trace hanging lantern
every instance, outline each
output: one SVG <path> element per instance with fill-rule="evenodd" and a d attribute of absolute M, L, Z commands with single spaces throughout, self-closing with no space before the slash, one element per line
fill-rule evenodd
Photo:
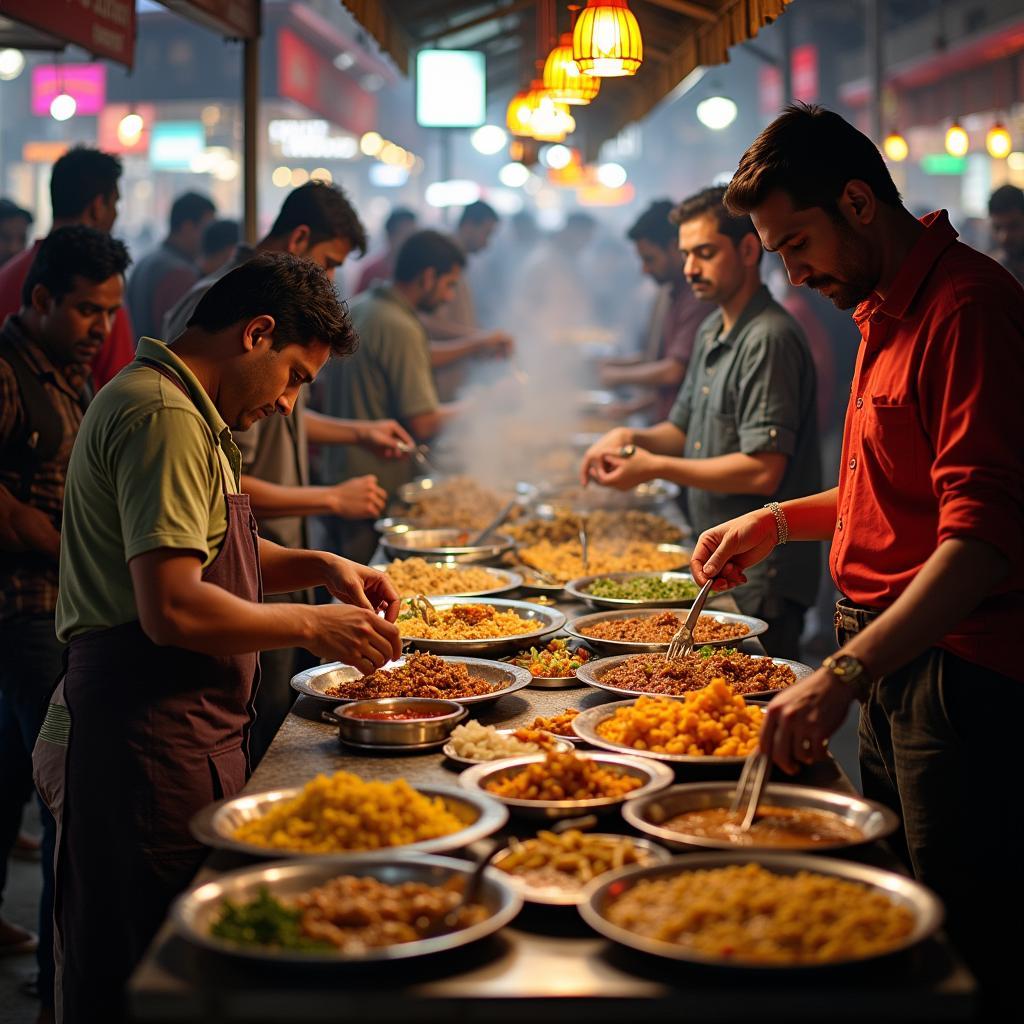
<path fill-rule="evenodd" d="M 1005 159 L 1012 150 L 1012 137 L 1006 127 L 1000 122 L 996 122 L 988 131 L 986 137 L 986 147 L 991 157 L 995 159 Z"/>
<path fill-rule="evenodd" d="M 525 101 L 530 109 L 528 135 L 539 142 L 561 142 L 570 133 L 575 130 L 576 123 L 565 103 L 555 101 L 544 87 L 543 80 L 534 79 Z"/>
<path fill-rule="evenodd" d="M 639 26 L 625 0 L 589 0 L 578 19 L 573 32 L 573 58 L 582 74 L 597 77 L 618 77 L 635 75 L 643 60 L 643 46 Z"/>
<path fill-rule="evenodd" d="M 909 146 L 905 137 L 897 131 L 894 131 L 889 133 L 883 141 L 882 146 L 886 158 L 893 162 L 902 162 L 909 156 Z"/>
<path fill-rule="evenodd" d="M 573 105 L 583 105 L 592 101 L 600 90 L 600 78 L 582 74 L 573 58 L 572 39 L 571 33 L 563 33 L 557 46 L 552 49 L 546 60 L 543 73 L 544 86 L 555 101 Z"/>
<path fill-rule="evenodd" d="M 506 121 L 507 128 L 511 134 L 522 137 L 530 137 L 530 120 L 532 113 L 528 90 L 521 90 L 514 95 L 507 108 Z"/>
<path fill-rule="evenodd" d="M 945 146 L 946 150 L 951 156 L 962 157 L 966 155 L 969 149 L 970 144 L 968 134 L 958 121 L 954 121 L 947 131 L 945 137 Z"/>

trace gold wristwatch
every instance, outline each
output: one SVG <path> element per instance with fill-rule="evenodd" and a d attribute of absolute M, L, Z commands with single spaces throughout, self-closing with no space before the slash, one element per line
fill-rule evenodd
<path fill-rule="evenodd" d="M 864 664 L 857 658 L 847 654 L 838 653 L 827 657 L 822 661 L 822 667 L 851 689 L 855 698 L 862 703 L 869 696 L 872 680 Z"/>

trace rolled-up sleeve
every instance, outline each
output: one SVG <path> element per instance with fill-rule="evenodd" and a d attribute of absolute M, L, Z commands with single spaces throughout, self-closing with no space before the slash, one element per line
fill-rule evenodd
<path fill-rule="evenodd" d="M 1024 554 L 1024 448 L 1020 430 L 1020 410 L 1024 388 L 1024 326 L 1017 316 L 1020 306 L 1008 311 L 1005 302 L 985 301 L 983 294 L 965 299 L 952 314 L 938 322 L 930 337 L 918 380 L 922 419 L 935 451 L 930 473 L 933 489 L 939 503 L 937 542 L 957 537 L 971 537 L 990 543 L 1014 565 Z"/>

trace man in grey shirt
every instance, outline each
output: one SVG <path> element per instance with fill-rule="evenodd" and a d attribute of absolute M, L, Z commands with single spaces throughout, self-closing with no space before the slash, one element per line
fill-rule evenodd
<path fill-rule="evenodd" d="M 749 217 L 732 217 L 722 205 L 723 188 L 710 188 L 684 201 L 674 212 L 687 277 L 696 295 L 720 306 L 699 328 L 692 363 L 667 420 L 643 431 L 620 427 L 606 435 L 585 454 L 581 479 L 624 489 L 658 477 L 689 487 L 689 515 L 697 533 L 772 501 L 779 502 L 821 489 L 821 470 L 816 415 L 816 377 L 806 339 L 794 319 L 773 300 L 760 279 L 761 244 Z M 778 545 L 768 558 L 747 570 L 747 583 L 733 595 L 743 612 L 765 618 L 771 625 L 763 641 L 770 654 L 797 659 L 804 614 L 815 598 L 819 582 L 820 553 L 816 545 Z"/>

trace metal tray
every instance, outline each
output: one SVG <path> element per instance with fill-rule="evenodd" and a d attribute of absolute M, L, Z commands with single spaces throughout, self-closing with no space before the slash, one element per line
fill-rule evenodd
<path fill-rule="evenodd" d="M 456 703 L 467 705 L 485 704 L 522 689 L 530 685 L 531 677 L 529 671 L 512 665 L 472 657 L 450 656 L 443 660 L 466 665 L 471 674 L 493 684 L 502 684 L 500 689 L 486 694 L 457 698 Z M 291 681 L 291 686 L 299 693 L 329 702 L 334 706 L 349 703 L 366 698 L 341 698 L 324 693 L 327 688 L 362 679 L 364 674 L 357 669 L 340 662 L 334 662 L 312 668 L 297 674 Z M 401 666 L 406 661 L 404 657 L 387 663 L 383 668 L 392 669 Z"/>
<path fill-rule="evenodd" d="M 700 588 L 694 582 L 691 574 L 678 572 L 644 572 L 638 571 L 595 574 L 577 578 L 566 584 L 564 589 L 576 599 L 595 609 L 626 609 L 657 608 L 668 609 L 691 607 Z M 596 581 L 607 579 L 618 582 L 637 578 L 657 579 L 665 582 L 682 581 L 693 583 L 696 589 L 693 597 L 685 599 L 662 600 L 631 600 L 600 597 L 589 593 L 587 588 Z"/>
<path fill-rule="evenodd" d="M 501 760 L 507 760 L 507 758 L 498 758 L 485 760 L 466 758 L 455 753 L 450 737 L 441 750 L 447 758 L 455 763 L 469 766 L 481 764 L 493 764 Z M 546 734 L 554 739 L 553 749 L 562 752 L 573 750 L 573 744 L 565 738 L 551 733 Z M 511 734 L 519 730 L 516 727 L 497 730 L 501 734 Z"/>
<path fill-rule="evenodd" d="M 382 534 L 379 541 L 381 548 L 393 558 L 420 557 L 447 563 L 474 563 L 495 560 L 515 548 L 515 541 L 507 535 L 495 533 L 488 542 L 478 545 L 469 544 L 467 540 L 480 531 L 457 529 L 412 529 L 405 531 L 395 531 Z"/>
<path fill-rule="evenodd" d="M 383 855 L 381 850 L 356 851 L 349 853 L 314 854 L 299 850 L 274 849 L 234 839 L 233 833 L 243 823 L 262 816 L 277 803 L 295 797 L 302 787 L 290 787 L 258 793 L 241 795 L 211 804 L 196 814 L 190 822 L 190 832 L 200 842 L 211 847 L 262 858 L 293 857 L 318 860 L 328 857 L 345 866 L 371 862 Z M 433 784 L 424 784 L 413 787 L 420 793 L 429 797 L 440 797 L 451 812 L 466 823 L 466 827 L 452 834 L 388 849 L 387 853 L 442 853 L 460 849 L 499 830 L 508 820 L 508 812 L 500 802 L 481 792 L 469 792 L 455 787 Z"/>
<path fill-rule="evenodd" d="M 492 862 L 493 866 L 502 873 L 509 883 L 522 897 L 526 902 L 555 906 L 577 906 L 583 901 L 586 885 L 576 888 L 552 885 L 548 886 L 535 883 L 522 876 L 503 872 L 500 866 L 501 861 L 511 853 L 511 848 L 496 856 Z M 610 833 L 588 833 L 589 836 L 623 841 L 628 839 L 644 858 L 639 867 L 665 863 L 671 859 L 671 853 L 650 840 Z M 606 872 L 595 877 L 595 881 L 609 873 Z M 529 839 L 522 841 L 529 843 Z"/>
<path fill-rule="evenodd" d="M 536 676 L 531 675 L 530 688 L 548 690 L 578 688 L 586 685 L 577 675 L 556 677 Z M 586 648 L 585 644 L 576 641 L 570 645 L 570 649 L 575 650 Z M 507 658 L 503 661 L 511 664 L 511 659 Z M 559 639 L 557 636 L 550 639 Z"/>
<path fill-rule="evenodd" d="M 485 787 L 488 782 L 500 776 L 517 773 L 530 764 L 544 761 L 545 754 L 528 755 L 481 764 L 467 769 L 459 777 L 459 784 L 468 791 L 480 792 L 502 803 L 510 810 L 523 816 L 550 820 L 616 811 L 625 802 L 666 788 L 675 779 L 671 769 L 663 765 L 636 757 L 600 752 L 577 752 L 575 756 L 587 760 L 594 760 L 606 767 L 614 767 L 643 781 L 643 785 L 622 797 L 611 797 L 583 800 L 527 800 L 503 797 L 488 792 Z"/>
<path fill-rule="evenodd" d="M 210 935 L 209 930 L 224 900 L 245 901 L 255 898 L 264 887 L 276 898 L 291 898 L 343 874 L 370 876 L 388 885 L 412 881 L 438 885 L 457 875 L 469 878 L 474 865 L 454 858 L 388 856 L 379 852 L 359 863 L 328 857 L 317 860 L 282 860 L 232 871 L 193 887 L 175 901 L 171 914 L 174 927 L 187 941 L 218 953 L 249 960 L 316 965 L 358 964 L 418 957 L 453 949 L 489 936 L 510 922 L 520 911 L 523 900 L 507 880 L 509 876 L 492 868 L 487 869 L 477 899 L 490 912 L 486 920 L 458 931 L 412 942 L 367 949 L 361 953 L 344 953 L 340 951 L 302 951 L 239 945 Z"/>
<path fill-rule="evenodd" d="M 863 864 L 804 855 L 731 852 L 727 853 L 697 853 L 675 858 L 667 864 L 641 868 L 628 868 L 597 880 L 589 887 L 579 908 L 582 918 L 598 933 L 614 942 L 651 955 L 708 966 L 738 968 L 772 973 L 825 968 L 891 955 L 916 945 L 936 932 L 943 920 L 942 904 L 931 891 L 905 876 Z M 897 945 L 872 956 L 823 963 L 777 964 L 738 960 L 733 957 L 708 957 L 673 943 L 646 938 L 612 923 L 606 915 L 611 902 L 641 880 L 673 877 L 681 872 L 755 863 L 778 874 L 792 875 L 805 871 L 861 883 L 881 892 L 908 909 L 916 920 L 911 935 Z"/>
<path fill-rule="evenodd" d="M 443 597 L 432 602 L 435 608 L 440 611 L 462 604 L 474 604 L 485 603 L 499 610 L 512 611 L 520 617 L 537 622 L 537 628 L 527 633 L 514 636 L 473 640 L 437 640 L 403 636 L 403 644 L 439 655 L 505 655 L 536 644 L 564 627 L 566 620 L 565 615 L 557 609 L 522 601 L 506 599 L 495 599 L 484 602 L 474 598 Z M 523 669 L 529 679 L 531 673 Z"/>
<path fill-rule="evenodd" d="M 480 568 L 496 577 L 496 584 L 493 588 L 484 590 L 463 590 L 456 593 L 441 595 L 436 595 L 429 593 L 425 595 L 433 601 L 448 597 L 483 597 L 507 593 L 520 588 L 524 582 L 521 575 L 512 571 L 495 567 L 488 566 Z M 467 563 L 433 562 L 433 567 L 456 575 L 464 571 L 468 567 Z M 369 567 L 386 574 L 388 564 L 378 563 Z"/>
<path fill-rule="evenodd" d="M 542 491 L 534 512 L 544 518 L 553 516 L 560 510 L 582 510 L 617 509 L 650 510 L 678 498 L 681 490 L 677 484 L 659 479 L 642 483 L 627 491 L 602 488 L 592 484 L 589 488 L 573 487 Z"/>
<path fill-rule="evenodd" d="M 434 491 L 448 483 L 447 479 L 435 477 L 423 477 L 402 485 L 398 488 L 397 495 L 400 501 L 410 505 L 428 496 Z M 534 501 L 538 494 L 538 488 L 534 485 L 520 480 L 514 484 L 514 492 L 519 502 L 524 504 Z M 493 488 L 500 498 L 503 493 L 511 497 L 511 493 L 507 489 L 502 493 L 502 485 Z"/>
<path fill-rule="evenodd" d="M 634 705 L 635 699 L 608 703 L 583 711 L 572 720 L 573 729 L 580 738 L 593 746 L 620 754 L 671 764 L 692 764 L 722 766 L 741 766 L 747 758 L 741 756 L 685 755 L 661 753 L 629 747 L 607 740 L 598 734 L 597 728 L 600 723 L 615 713 L 620 708 Z"/>
<path fill-rule="evenodd" d="M 675 786 L 649 797 L 628 803 L 623 810 L 624 817 L 630 825 L 668 847 L 688 851 L 696 849 L 715 850 L 781 852 L 778 847 L 734 844 L 724 840 L 699 836 L 664 827 L 662 823 L 681 813 L 729 806 L 736 790 L 734 782 L 700 782 Z M 856 795 L 807 786 L 769 783 L 764 793 L 763 802 L 770 805 L 832 812 L 863 833 L 863 839 L 852 842 L 836 842 L 791 851 L 810 854 L 858 846 L 886 838 L 899 827 L 899 818 L 890 809 Z"/>
<path fill-rule="evenodd" d="M 686 617 L 678 614 L 678 609 L 662 606 L 598 612 L 578 617 L 565 626 L 565 631 L 596 649 L 612 654 L 663 653 L 668 650 L 669 643 L 642 643 L 602 639 L 587 635 L 584 631 L 589 627 L 601 622 L 638 618 L 652 617 L 663 611 L 670 611 L 682 620 Z M 712 619 L 719 622 L 745 624 L 750 631 L 742 637 L 696 643 L 696 647 L 706 646 L 723 647 L 737 646 L 743 642 L 765 633 L 769 627 L 766 621 L 757 618 L 734 613 L 711 611 L 702 611 L 700 619 Z"/>
<path fill-rule="evenodd" d="M 630 696 L 664 696 L 682 699 L 683 695 L 660 694 L 649 691 L 631 690 L 602 682 L 604 675 L 635 654 L 623 654 L 593 660 L 582 666 L 576 676 L 588 685 L 615 695 Z M 797 681 L 811 675 L 815 670 L 811 667 L 801 663 L 781 658 L 774 658 L 764 655 L 748 655 L 744 653 L 744 657 L 769 660 L 776 664 L 787 665 L 792 669 Z M 768 700 L 784 690 L 769 690 L 742 694 L 745 700 L 760 702 Z"/>

